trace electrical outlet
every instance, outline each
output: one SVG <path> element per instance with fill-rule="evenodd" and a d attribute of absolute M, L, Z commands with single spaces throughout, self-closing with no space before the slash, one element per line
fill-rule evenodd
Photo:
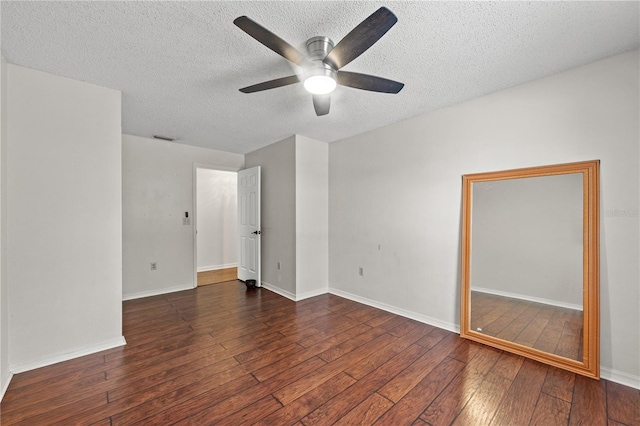
<path fill-rule="evenodd" d="M 191 219 L 188 217 L 184 217 L 183 220 L 183 225 L 191 225 Z"/>
<path fill-rule="evenodd" d="M 280 270 L 281 268 L 281 262 L 277 262 L 277 269 Z"/>
<path fill-rule="evenodd" d="M 359 267 L 359 275 L 362 276 L 364 275 L 363 267 Z"/>
<path fill-rule="evenodd" d="M 150 267 L 152 271 L 158 270 L 157 269 L 157 262 L 151 262 Z"/>

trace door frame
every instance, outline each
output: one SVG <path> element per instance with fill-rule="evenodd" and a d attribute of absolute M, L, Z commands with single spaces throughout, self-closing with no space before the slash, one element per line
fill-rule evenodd
<path fill-rule="evenodd" d="M 197 288 L 197 212 L 197 169 L 205 169 L 221 171 L 234 172 L 236 173 L 243 168 L 228 167 L 202 163 L 192 163 L 192 201 L 191 214 L 192 222 L 191 226 L 192 228 L 193 250 L 192 252 L 193 256 L 193 284 L 192 288 Z"/>

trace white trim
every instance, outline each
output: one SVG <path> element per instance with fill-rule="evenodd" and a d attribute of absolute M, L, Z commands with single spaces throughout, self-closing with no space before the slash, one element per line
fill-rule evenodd
<path fill-rule="evenodd" d="M 120 337 L 100 344 L 86 347 L 70 352 L 61 353 L 36 360 L 23 363 L 9 365 L 9 367 L 12 374 L 16 374 L 62 362 L 99 352 L 105 350 L 121 346 L 126 345 L 126 341 L 123 335 Z"/>
<path fill-rule="evenodd" d="M 289 299 L 293 301 L 296 301 L 296 296 L 292 293 L 275 286 L 264 281 L 261 282 L 261 287 L 265 287 L 264 288 L 282 296 Z"/>
<path fill-rule="evenodd" d="M 217 265 L 201 266 L 197 268 L 197 272 L 202 272 L 218 270 L 237 267 L 237 262 L 235 263 L 231 263 L 219 265 Z"/>
<path fill-rule="evenodd" d="M 497 290 L 484 288 L 480 287 L 472 287 L 472 291 L 506 297 L 522 300 L 550 305 L 574 310 L 583 311 L 582 305 L 577 305 L 569 303 L 547 299 L 513 293 L 505 292 Z"/>
<path fill-rule="evenodd" d="M 168 288 L 152 290 L 144 291 L 135 293 L 127 294 L 123 294 L 123 301 L 131 300 L 136 299 L 154 296 L 176 292 L 180 291 L 189 290 L 195 288 L 189 285 L 185 286 L 179 286 Z"/>
<path fill-rule="evenodd" d="M 297 294 L 295 300 L 299 301 L 310 298 L 329 293 L 329 289 L 330 288 L 326 287 L 324 288 L 315 290 L 300 294 Z"/>
<path fill-rule="evenodd" d="M 636 376 L 616 370 L 604 367 L 601 366 L 600 370 L 601 374 L 601 378 L 617 383 L 634 388 L 640 390 L 640 376 Z"/>
<path fill-rule="evenodd" d="M 399 308 L 380 302 L 330 287 L 329 289 L 329 293 L 354 301 L 405 317 L 456 333 L 460 333 L 459 325 L 442 321 L 438 319 Z"/>
<path fill-rule="evenodd" d="M 10 371 L 6 379 L 2 384 L 1 388 L 0 389 L 0 402 L 1 402 L 8 388 L 10 383 L 13 376 L 13 373 L 11 372 Z"/>
<path fill-rule="evenodd" d="M 459 333 L 459 325 L 442 321 L 438 319 L 402 309 L 383 303 L 330 287 L 326 289 L 317 290 L 305 293 L 298 296 L 288 291 L 281 289 L 262 280 L 262 286 L 267 289 L 276 293 L 293 301 L 297 301 L 327 293 L 333 294 L 347 299 L 383 310 L 392 313 L 424 323 L 456 333 Z"/>
<path fill-rule="evenodd" d="M 225 166 L 209 164 L 201 163 L 195 163 L 195 162 L 191 164 L 193 164 L 194 168 L 199 168 L 215 170 L 220 171 L 237 172 L 243 169 L 242 168 Z"/>
<path fill-rule="evenodd" d="M 291 300 L 297 302 L 309 298 L 328 293 L 329 288 L 326 288 L 315 290 L 298 295 L 268 283 L 262 280 L 261 286 L 268 290 L 280 295 Z"/>

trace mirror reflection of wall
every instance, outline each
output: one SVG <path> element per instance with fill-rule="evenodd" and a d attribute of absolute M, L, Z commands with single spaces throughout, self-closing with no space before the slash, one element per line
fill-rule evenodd
<path fill-rule="evenodd" d="M 580 173 L 473 183 L 473 204 L 471 272 L 471 289 L 581 310 L 583 290 L 583 201 L 582 196 L 583 175 Z"/>

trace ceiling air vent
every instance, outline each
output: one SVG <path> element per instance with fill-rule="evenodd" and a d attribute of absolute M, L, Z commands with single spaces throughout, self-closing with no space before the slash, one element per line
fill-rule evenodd
<path fill-rule="evenodd" d="M 173 138 L 165 136 L 157 135 L 153 135 L 153 138 L 166 141 L 175 141 L 176 139 L 177 138 Z"/>

